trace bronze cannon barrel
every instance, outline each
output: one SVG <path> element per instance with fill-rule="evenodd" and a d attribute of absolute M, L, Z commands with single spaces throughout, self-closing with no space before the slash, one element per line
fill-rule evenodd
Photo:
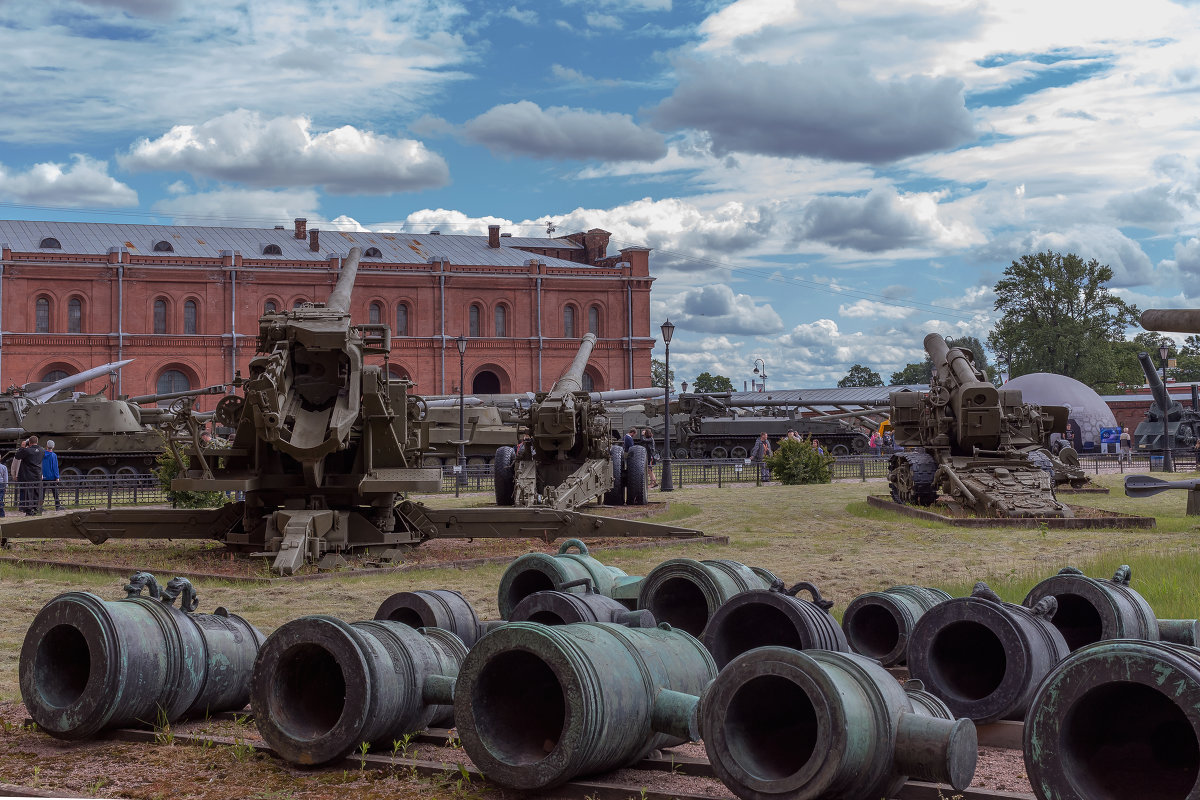
<path fill-rule="evenodd" d="M 514 560 L 506 569 L 501 578 L 497 596 L 500 615 L 503 619 L 510 619 L 513 611 L 524 598 L 536 592 L 557 590 L 563 584 L 570 584 L 574 591 L 582 593 L 588 590 L 580 580 L 586 578 L 590 580 L 590 589 L 609 597 L 624 588 L 633 590 L 640 578 L 629 576 L 619 568 L 606 565 L 590 555 L 586 544 L 577 539 L 568 539 L 560 545 L 557 554 L 529 553 Z"/>
<path fill-rule="evenodd" d="M 739 655 L 757 647 L 776 646 L 800 650 L 815 649 L 844 652 L 849 650 L 844 634 L 828 610 L 833 605 L 831 601 L 823 599 L 815 586 L 807 582 L 801 582 L 786 590 L 781 587 L 746 591 L 735 594 L 722 604 L 711 617 L 703 631 L 702 640 L 713 656 L 719 668 L 723 668 Z M 810 601 L 796 596 L 801 591 L 809 591 L 814 598 Z"/>
<path fill-rule="evenodd" d="M 475 609 L 463 595 L 457 591 L 440 589 L 399 592 L 388 597 L 380 606 L 373 619 L 400 622 L 414 628 L 439 628 L 455 634 L 468 649 L 487 631 L 488 625 L 480 620 Z"/>
<path fill-rule="evenodd" d="M 695 637 L 666 625 L 648 630 L 605 623 L 580 623 L 556 626 L 521 621 L 501 626 L 478 642 L 463 663 L 455 689 L 455 719 L 465 752 L 489 780 L 506 787 L 526 791 L 555 787 L 579 775 L 601 772 L 634 763 L 654 750 L 698 738 L 695 722 L 697 697 L 718 671 L 709 654 Z"/>
<path fill-rule="evenodd" d="M 861 800 L 895 796 L 909 777 L 949 784 L 957 791 L 969 787 L 977 762 L 977 733 L 970 719 L 955 719 L 947 706 L 913 681 L 904 686 L 873 660 L 855 654 L 813 650 L 803 652 L 781 647 L 764 647 L 742 654 L 725 667 L 705 692 L 700 705 L 701 733 L 713 771 L 738 797 L 750 800 Z"/>
<path fill-rule="evenodd" d="M 1027 606 L 1033 606 L 1047 596 L 1055 596 L 1058 610 L 1051 621 L 1063 636 L 1071 651 L 1103 639 L 1119 639 L 1164 640 L 1196 647 L 1198 620 L 1158 620 L 1155 613 L 1146 600 L 1130 586 L 1132 571 L 1127 564 L 1116 569 L 1113 579 L 1094 579 L 1071 567 L 1063 568 L 1058 574 L 1040 582 L 1030 590 L 1023 602 Z"/>
<path fill-rule="evenodd" d="M 192 613 L 197 604 L 193 588 L 185 579 L 174 578 L 163 591 L 147 572 L 132 577 L 124 600 L 106 601 L 88 592 L 69 592 L 56 597 L 40 610 L 27 632 L 20 655 L 19 676 L 22 697 L 32 719 L 53 737 L 82 740 L 108 728 L 136 725 L 154 725 L 204 713 L 241 709 L 248 700 L 252 668 L 263 635 L 245 620 L 220 608 L 213 615 Z M 181 609 L 171 603 L 182 594 Z M 144 587 L 151 596 L 139 596 Z"/>
<path fill-rule="evenodd" d="M 582 593 L 564 591 L 571 586 L 563 583 L 558 590 L 536 592 L 525 597 L 510 614 L 510 622 L 535 622 L 548 625 L 559 625 L 583 622 L 608 622 L 636 628 L 653 628 L 657 624 L 652 614 L 645 610 L 630 610 L 620 602 L 593 591 Z M 591 579 L 583 578 L 578 583 L 588 583 Z"/>
<path fill-rule="evenodd" d="M 391 743 L 394 739 L 452 719 L 453 682 L 467 650 L 454 634 L 435 628 L 415 629 L 403 623 L 384 620 L 351 623 L 318 614 L 293 620 L 275 630 L 263 645 L 254 667 L 250 699 L 259 732 L 284 760 L 297 764 L 320 765 L 346 756 L 363 742 Z"/>
<path fill-rule="evenodd" d="M 867 592 L 853 599 L 843 612 L 842 627 L 850 649 L 854 652 L 879 660 L 884 667 L 906 663 L 908 644 L 914 627 L 921 616 L 936 605 L 952 598 L 949 594 L 939 589 L 918 586 L 904 585 L 892 587 L 882 592 Z"/>
<path fill-rule="evenodd" d="M 1069 651 L 1066 641 L 1050 621 L 1057 607 L 1053 597 L 1044 597 L 1034 609 L 1004 602 L 984 584 L 978 583 L 971 596 L 950 599 L 925 612 L 913 629 L 908 652 L 908 667 L 913 678 L 921 680 L 928 691 L 943 700 L 956 716 L 968 717 L 979 723 L 1022 719 L 1038 683 Z"/>
<path fill-rule="evenodd" d="M 667 560 L 654 568 L 641 582 L 638 599 L 638 608 L 648 609 L 660 623 L 664 622 L 698 637 L 702 634 L 711 617 L 721 605 L 738 593 L 783 584 L 779 579 L 764 569 L 749 567 L 739 562 L 727 560 L 710 560 L 700 561 L 684 558 Z"/>
<path fill-rule="evenodd" d="M 1142 327 L 1148 330 L 1187 333 L 1200 333 L 1200 309 L 1147 309 L 1141 314 L 1140 321 Z"/>
<path fill-rule="evenodd" d="M 1183 800 L 1200 796 L 1200 650 L 1163 642 L 1116 639 L 1085 645 L 1058 664 L 1043 681 L 1032 699 L 1023 730 L 1025 762 L 1034 794 L 1042 800 L 1095 800 L 1099 798 L 1153 798 L 1157 800 Z"/>

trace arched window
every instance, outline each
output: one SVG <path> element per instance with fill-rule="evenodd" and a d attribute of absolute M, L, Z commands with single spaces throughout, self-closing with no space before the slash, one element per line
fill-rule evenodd
<path fill-rule="evenodd" d="M 168 369 L 163 372 L 156 381 L 156 393 L 161 394 L 165 394 L 190 390 L 190 383 L 187 377 L 183 372 L 173 369 Z"/>
<path fill-rule="evenodd" d="M 362 256 L 369 258 L 381 258 L 382 256 L 381 252 L 378 248 L 374 247 L 370 247 L 365 250 Z"/>
<path fill-rule="evenodd" d="M 41 240 L 39 247 L 46 249 L 61 249 L 61 243 L 55 237 L 47 237 Z"/>
<path fill-rule="evenodd" d="M 276 244 L 268 244 L 263 246 L 262 253 L 264 255 L 282 255 L 282 251 L 280 246 Z"/>
<path fill-rule="evenodd" d="M 46 333 L 50 332 L 50 300 L 46 297 L 38 297 L 35 303 L 35 332 L 40 333 Z"/>
<path fill-rule="evenodd" d="M 169 242 L 164 240 L 155 243 L 153 250 L 156 252 L 174 252 L 173 245 Z"/>
<path fill-rule="evenodd" d="M 395 335 L 400 336 L 408 336 L 409 311 L 408 306 L 404 302 L 397 305 L 396 316 L 396 322 Z"/>
<path fill-rule="evenodd" d="M 67 331 L 70 333 L 82 333 L 82 301 L 77 297 L 73 297 L 68 302 L 68 308 Z"/>
<path fill-rule="evenodd" d="M 598 306 L 592 305 L 588 311 L 588 331 L 599 338 L 600 310 Z"/>
<path fill-rule="evenodd" d="M 42 382 L 51 383 L 69 377 L 69 373 L 60 369 L 56 369 L 48 372 L 41 378 Z"/>
<path fill-rule="evenodd" d="M 382 306 L 376 302 L 372 302 L 369 307 L 369 323 L 377 325 L 382 323 Z"/>
<path fill-rule="evenodd" d="M 507 311 L 506 307 L 502 305 L 498 305 L 494 310 L 495 334 L 498 337 L 507 337 Z"/>
<path fill-rule="evenodd" d="M 472 304 L 469 309 L 469 331 L 468 335 L 472 337 L 480 337 L 480 306 Z"/>
<path fill-rule="evenodd" d="M 583 391 L 590 392 L 594 391 L 594 380 L 590 374 L 585 371 L 582 377 L 582 385 Z"/>
<path fill-rule="evenodd" d="M 305 299 L 301 298 L 295 301 L 293 306 L 294 310 L 299 308 L 307 302 Z"/>
<path fill-rule="evenodd" d="M 187 300 L 184 305 L 184 334 L 193 335 L 197 333 L 197 303 L 193 300 Z"/>
<path fill-rule="evenodd" d="M 165 334 L 167 331 L 167 306 L 166 301 L 160 298 L 154 301 L 153 310 L 153 333 L 158 334 Z"/>
<path fill-rule="evenodd" d="M 563 311 L 563 325 L 564 337 L 569 338 L 575 338 L 575 332 L 574 307 L 567 305 Z"/>
<path fill-rule="evenodd" d="M 276 302 L 272 300 L 267 300 L 264 305 L 264 314 L 272 314 L 277 313 L 278 309 Z"/>

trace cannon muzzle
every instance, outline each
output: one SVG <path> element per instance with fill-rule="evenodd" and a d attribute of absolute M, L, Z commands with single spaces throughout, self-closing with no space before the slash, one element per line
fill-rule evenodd
<path fill-rule="evenodd" d="M 1200 333 L 1200 309 L 1148 309 L 1141 314 L 1140 321 L 1142 327 L 1148 330 L 1187 333 Z"/>
<path fill-rule="evenodd" d="M 1148 353 L 1142 352 L 1138 354 L 1138 359 L 1153 395 L 1157 408 L 1164 414 L 1170 414 L 1172 419 L 1178 419 L 1182 407 L 1178 402 L 1171 400 L 1167 390 Z"/>
<path fill-rule="evenodd" d="M 568 368 L 556 382 L 549 393 L 550 397 L 558 397 L 583 390 L 583 375 L 596 341 L 596 336 L 589 332 L 583 337 L 577 354 Z"/>
<path fill-rule="evenodd" d="M 360 248 L 354 246 L 342 263 L 340 274 L 336 284 L 326 303 L 326 307 L 341 312 L 349 311 L 351 296 L 358 269 L 361 252 Z"/>
<path fill-rule="evenodd" d="M 939 333 L 929 333 L 923 340 L 924 346 L 938 372 L 938 376 L 944 383 L 949 380 L 963 387 L 982 382 L 986 380 L 977 371 L 962 348 L 950 346 Z"/>

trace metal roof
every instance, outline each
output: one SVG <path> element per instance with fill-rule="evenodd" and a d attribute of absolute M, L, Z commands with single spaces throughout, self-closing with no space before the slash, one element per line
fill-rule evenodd
<path fill-rule="evenodd" d="M 320 230 L 318 252 L 309 250 L 309 239 L 296 239 L 291 229 L 156 225 L 0 220 L 0 242 L 19 252 L 41 252 L 49 254 L 106 254 L 112 247 L 124 247 L 135 254 L 219 259 L 223 250 L 238 250 L 244 258 L 290 261 L 324 262 L 333 256 L 345 256 L 353 246 L 379 249 L 381 257 L 363 257 L 364 265 L 373 261 L 402 264 L 426 264 L 432 259 L 445 259 L 453 264 L 491 266 L 523 266 L 533 257 L 551 266 L 585 268 L 590 265 L 517 250 L 517 245 L 564 249 L 579 249 L 572 241 L 556 239 L 502 237 L 500 248 L 488 247 L 488 236 L 340 231 L 331 229 Z M 62 248 L 44 248 L 40 245 L 47 236 L 58 240 Z M 169 241 L 174 252 L 155 252 L 155 243 Z M 270 244 L 279 246 L 280 255 L 263 255 L 263 248 Z"/>
<path fill-rule="evenodd" d="M 782 401 L 811 406 L 859 405 L 864 406 L 887 405 L 891 392 L 902 391 L 927 391 L 929 387 L 925 385 L 903 385 L 899 386 L 798 389 L 784 389 L 778 390 L 733 392 L 729 402 L 730 406 L 738 406 L 744 403 L 765 400 Z"/>

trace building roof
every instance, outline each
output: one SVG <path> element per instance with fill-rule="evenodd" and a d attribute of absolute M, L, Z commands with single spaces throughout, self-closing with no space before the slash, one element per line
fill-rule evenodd
<path fill-rule="evenodd" d="M 376 261 L 384 263 L 421 264 L 443 259 L 453 264 L 491 266 L 524 266 L 533 257 L 551 266 L 581 268 L 589 265 L 527 252 L 517 247 L 534 247 L 577 250 L 580 246 L 567 239 L 502 237 L 498 248 L 489 247 L 487 235 L 391 233 L 320 230 L 317 252 L 309 249 L 309 239 L 296 239 L 292 228 L 247 228 L 220 226 L 145 225 L 114 223 L 57 222 L 0 220 L 0 243 L 15 251 L 54 254 L 106 255 L 111 247 L 124 247 L 134 254 L 218 259 L 225 250 L 238 250 L 243 257 L 268 260 L 326 262 L 332 256 L 345 256 L 353 246 L 379 249 L 380 257 L 363 256 L 363 265 Z M 155 252 L 155 244 L 166 241 L 173 247 L 170 252 Z M 40 246 L 46 238 L 56 239 L 62 247 L 48 248 Z M 263 254 L 266 245 L 278 245 L 280 254 Z"/>
<path fill-rule="evenodd" d="M 809 406 L 827 406 L 846 405 L 875 406 L 888 404 L 891 393 L 898 391 L 927 391 L 929 387 L 925 385 L 901 385 L 903 386 L 793 389 L 769 390 L 764 392 L 754 391 L 733 392 L 728 405 L 737 407 L 741 404 L 764 400 L 781 401 Z"/>

